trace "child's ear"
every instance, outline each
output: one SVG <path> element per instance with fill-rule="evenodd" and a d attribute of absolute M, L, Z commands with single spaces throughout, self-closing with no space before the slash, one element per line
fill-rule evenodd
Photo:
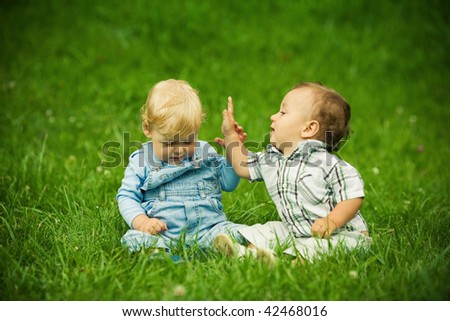
<path fill-rule="evenodd" d="M 151 138 L 151 132 L 148 127 L 145 126 L 145 124 L 142 124 L 142 128 L 143 132 L 146 137 Z"/>
<path fill-rule="evenodd" d="M 320 126 L 319 122 L 315 120 L 313 120 L 308 122 L 307 122 L 305 126 L 302 130 L 301 132 L 301 136 L 303 139 L 307 139 L 312 138 L 319 132 Z"/>

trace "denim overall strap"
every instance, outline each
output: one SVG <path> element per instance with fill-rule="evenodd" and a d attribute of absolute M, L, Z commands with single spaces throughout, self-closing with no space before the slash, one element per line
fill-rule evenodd
<path fill-rule="evenodd" d="M 161 185 L 163 186 L 158 187 L 158 196 L 160 201 L 165 201 L 166 197 L 166 194 L 164 189 L 164 185 Z"/>

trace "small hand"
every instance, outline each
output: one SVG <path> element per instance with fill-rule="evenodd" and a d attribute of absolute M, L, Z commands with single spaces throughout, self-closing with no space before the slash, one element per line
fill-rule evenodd
<path fill-rule="evenodd" d="M 247 137 L 247 133 L 245 132 L 244 131 L 243 127 L 241 126 L 236 122 L 235 123 L 235 131 L 238 135 L 239 136 L 239 140 L 243 143 L 246 141 Z M 215 141 L 223 147 L 225 147 L 225 142 L 223 138 L 216 137 L 215 140 Z"/>
<path fill-rule="evenodd" d="M 332 220 L 327 217 L 323 217 L 325 218 L 320 218 L 316 220 L 313 224 L 311 228 L 311 235 L 313 236 L 317 236 L 320 238 L 329 238 L 332 234 L 337 228 L 337 226 Z"/>
<path fill-rule="evenodd" d="M 228 109 L 223 111 L 223 115 L 222 132 L 224 136 L 230 135 L 237 132 L 239 138 L 242 143 L 244 143 L 247 137 L 247 135 L 244 131 L 243 127 L 238 124 L 234 119 L 234 108 L 232 98 L 228 97 Z M 223 138 L 216 138 L 215 141 L 224 147 L 225 147 L 225 143 Z"/>
<path fill-rule="evenodd" d="M 145 233 L 151 234 L 153 235 L 158 234 L 168 229 L 166 224 L 160 220 L 155 218 L 148 218 L 148 219 L 144 221 L 138 229 L 139 230 Z"/>
<path fill-rule="evenodd" d="M 247 138 L 247 134 L 244 130 L 243 127 L 236 122 L 235 123 L 235 130 L 238 135 L 241 142 L 244 143 Z"/>

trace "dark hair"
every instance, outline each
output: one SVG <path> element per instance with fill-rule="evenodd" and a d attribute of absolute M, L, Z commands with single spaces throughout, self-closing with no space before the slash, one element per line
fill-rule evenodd
<path fill-rule="evenodd" d="M 330 152 L 339 150 L 342 145 L 340 141 L 347 139 L 350 133 L 350 128 L 349 124 L 351 116 L 351 108 L 347 101 L 338 93 L 334 90 L 323 85 L 323 84 L 316 82 L 304 82 L 295 86 L 293 89 L 304 88 L 309 88 L 314 92 L 313 105 L 314 109 L 313 118 L 319 122 L 320 126 L 319 131 L 314 138 L 324 142 L 327 144 L 327 150 Z"/>

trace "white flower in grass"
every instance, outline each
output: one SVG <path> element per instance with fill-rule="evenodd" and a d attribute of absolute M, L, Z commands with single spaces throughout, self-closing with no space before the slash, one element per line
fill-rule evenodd
<path fill-rule="evenodd" d="M 374 167 L 373 166 L 372 171 L 374 175 L 379 175 L 380 173 L 380 171 L 378 167 Z"/>
<path fill-rule="evenodd" d="M 350 270 L 352 271 L 349 271 L 349 277 L 353 279 L 357 279 L 358 277 L 358 272 L 354 270 Z"/>
<path fill-rule="evenodd" d="M 14 89 L 16 86 L 16 82 L 14 81 L 9 81 L 8 84 L 8 88 L 10 89 Z"/>
<path fill-rule="evenodd" d="M 76 118 L 75 116 L 70 116 L 68 120 L 69 120 L 70 123 L 75 123 L 77 119 Z"/>
<path fill-rule="evenodd" d="M 99 173 L 101 173 L 103 171 L 103 167 L 99 166 L 96 167 L 96 172 Z"/>
<path fill-rule="evenodd" d="M 54 118 L 53 110 L 51 109 L 47 109 L 45 113 L 46 117 L 47 117 L 49 122 L 52 123 L 54 123 L 56 120 L 55 116 Z"/>
<path fill-rule="evenodd" d="M 413 115 L 412 114 L 409 118 L 410 125 L 411 124 L 415 124 L 417 121 L 417 116 Z"/>
<path fill-rule="evenodd" d="M 173 290 L 173 294 L 178 297 L 180 297 L 186 295 L 186 288 L 182 285 L 176 285 Z"/>

